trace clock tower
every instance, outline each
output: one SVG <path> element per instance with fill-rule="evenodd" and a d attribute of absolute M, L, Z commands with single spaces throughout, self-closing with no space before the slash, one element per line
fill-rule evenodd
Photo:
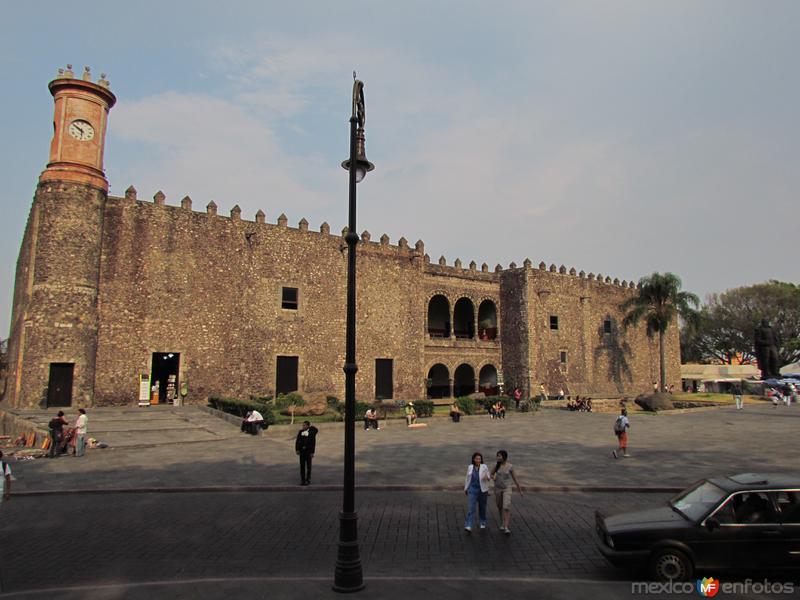
<path fill-rule="evenodd" d="M 47 165 L 39 178 L 17 264 L 8 357 L 9 370 L 6 391 L 10 406 L 91 406 L 93 402 L 99 315 L 100 268 L 108 183 L 103 170 L 104 143 L 109 109 L 117 102 L 103 73 L 97 82 L 91 81 L 90 68 L 86 67 L 81 78 L 76 78 L 69 64 L 48 86 L 54 100 L 54 131 Z"/>
<path fill-rule="evenodd" d="M 103 154 L 108 112 L 117 101 L 103 73 L 97 83 L 92 83 L 89 66 L 85 68 L 82 80 L 75 78 L 69 64 L 66 71 L 59 70 L 59 77 L 49 83 L 49 88 L 55 102 L 54 119 L 54 132 L 47 167 L 40 177 L 40 181 L 69 181 L 91 185 L 107 191 L 108 185 L 103 169 Z"/>

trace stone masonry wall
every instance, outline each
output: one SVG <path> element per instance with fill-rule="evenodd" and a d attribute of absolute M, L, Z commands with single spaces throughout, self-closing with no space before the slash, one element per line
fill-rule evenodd
<path fill-rule="evenodd" d="M 284 216 L 275 224 L 242 220 L 235 208 L 230 218 L 217 215 L 213 206 L 206 213 L 192 212 L 185 199 L 183 208 L 142 202 L 129 198 L 109 198 L 104 236 L 100 302 L 102 319 L 99 338 L 97 400 L 103 404 L 127 404 L 134 400 L 137 373 L 150 371 L 152 352 L 178 352 L 181 356 L 180 379 L 189 384 L 188 402 L 203 403 L 209 395 L 274 395 L 277 356 L 299 356 L 299 392 L 320 398 L 330 393 L 343 398 L 347 245 L 338 234 L 309 231 L 304 220 L 297 229 L 288 227 Z M 394 359 L 394 396 L 414 397 L 418 389 L 421 318 L 418 269 L 414 250 L 367 242 L 359 245 L 357 288 L 357 396 L 361 399 L 373 399 L 375 358 Z M 281 309 L 281 291 L 284 286 L 299 289 L 299 310 Z"/>
<path fill-rule="evenodd" d="M 12 322 L 11 375 L 9 382 L 9 404 L 21 406 L 43 406 L 48 383 L 50 363 L 74 363 L 72 404 L 91 404 L 93 400 L 96 349 L 98 272 L 100 256 L 100 233 L 103 229 L 103 207 L 106 194 L 101 190 L 87 185 L 46 181 L 38 186 L 18 261 Z"/>

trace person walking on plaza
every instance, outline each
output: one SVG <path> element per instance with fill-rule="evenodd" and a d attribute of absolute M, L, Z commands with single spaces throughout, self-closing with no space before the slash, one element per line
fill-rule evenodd
<path fill-rule="evenodd" d="M 0 507 L 5 502 L 10 501 L 12 475 L 10 467 L 3 459 L 3 453 L 0 449 Z"/>
<path fill-rule="evenodd" d="M 75 424 L 75 457 L 81 457 L 84 455 L 86 441 L 88 417 L 84 408 L 78 408 L 79 415 Z"/>
<path fill-rule="evenodd" d="M 738 384 L 734 384 L 732 388 L 732 393 L 736 406 L 736 410 L 741 410 L 743 406 L 742 390 Z"/>
<path fill-rule="evenodd" d="M 301 485 L 306 486 L 310 484 L 310 480 L 312 467 L 312 461 L 315 451 L 316 437 L 318 433 L 318 429 L 311 425 L 309 421 L 304 421 L 301 430 L 298 432 L 295 445 L 296 453 L 300 459 L 300 463 Z"/>
<path fill-rule="evenodd" d="M 63 429 L 67 422 L 62 411 L 58 411 L 57 416 L 50 420 L 49 424 L 50 442 L 51 442 L 48 455 L 49 458 L 54 458 L 57 452 L 60 452 L 60 448 L 63 436 Z"/>
<path fill-rule="evenodd" d="M 629 457 L 627 449 L 628 436 L 627 431 L 630 427 L 629 421 L 627 415 L 627 409 L 622 408 L 620 415 L 616 419 L 614 426 L 614 432 L 618 440 L 618 449 L 613 451 L 612 454 L 615 459 L 619 457 L 619 452 L 624 457 Z"/>
<path fill-rule="evenodd" d="M 521 397 L 521 392 L 519 388 L 515 388 L 513 392 L 513 396 L 515 404 L 515 410 L 519 410 L 519 408 Z"/>
<path fill-rule="evenodd" d="M 516 485 L 518 493 L 522 496 L 522 492 L 521 487 L 517 479 L 512 465 L 508 461 L 508 451 L 500 449 L 496 454 L 497 462 L 491 473 L 491 477 L 494 481 L 494 486 L 495 498 L 499 514 L 501 519 L 500 530 L 507 535 L 510 534 L 509 526 L 512 488 L 511 481 Z"/>
<path fill-rule="evenodd" d="M 464 529 L 467 533 L 471 533 L 475 518 L 476 503 L 478 508 L 479 525 L 481 530 L 485 529 L 487 521 L 486 508 L 489 489 L 489 484 L 491 480 L 488 467 L 483 462 L 483 457 L 481 453 L 475 452 L 472 456 L 471 463 L 468 467 L 464 487 L 464 492 L 468 499 L 468 512 L 465 521 Z"/>

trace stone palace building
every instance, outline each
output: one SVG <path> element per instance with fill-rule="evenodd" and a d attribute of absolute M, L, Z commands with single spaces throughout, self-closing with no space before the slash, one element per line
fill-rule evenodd
<path fill-rule="evenodd" d="M 130 186 L 123 197 L 110 196 L 103 168 L 104 143 L 109 112 L 116 100 L 104 76 L 94 83 L 88 69 L 77 78 L 69 67 L 48 85 L 54 99 L 54 131 L 48 164 L 39 178 L 17 263 L 9 347 L 9 368 L 3 404 L 14 407 L 130 405 L 147 398 L 155 384 L 160 402 L 183 391 L 186 403 L 204 403 L 210 395 L 245 397 L 298 391 L 310 398 L 344 394 L 346 245 L 340 232 L 331 232 L 327 223 L 312 231 L 304 218 L 293 228 L 282 214 L 271 224 L 261 210 L 249 221 L 236 206 L 223 216 L 212 201 L 199 213 L 189 197 L 170 207 L 161 192 L 144 202 Z M 637 292 L 633 283 L 529 260 L 508 267 L 429 261 L 422 240 L 410 245 L 403 237 L 393 245 L 385 234 L 376 241 L 365 231 L 358 246 L 357 323 L 357 397 L 361 400 L 439 398 L 516 388 L 536 394 L 542 381 L 549 391 L 603 397 L 647 392 L 658 377 L 658 344 L 640 327 L 624 331 L 619 304 Z M 679 344 L 676 326 L 667 335 L 667 383 L 680 384 Z"/>

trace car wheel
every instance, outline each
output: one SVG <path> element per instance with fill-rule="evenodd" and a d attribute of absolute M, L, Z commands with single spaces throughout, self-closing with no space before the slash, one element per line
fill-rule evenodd
<path fill-rule="evenodd" d="M 669 548 L 665 548 L 656 551 L 652 556 L 650 562 L 650 575 L 655 579 L 659 581 L 683 581 L 688 580 L 692 576 L 693 566 L 688 556 L 683 552 L 677 549 Z"/>

